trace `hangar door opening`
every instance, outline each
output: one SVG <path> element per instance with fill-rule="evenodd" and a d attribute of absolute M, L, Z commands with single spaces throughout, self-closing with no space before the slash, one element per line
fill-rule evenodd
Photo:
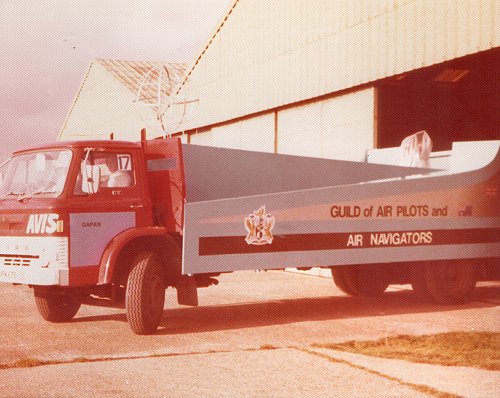
<path fill-rule="evenodd" d="M 433 151 L 450 150 L 452 142 L 456 141 L 500 139 L 499 125 L 500 93 L 499 87 L 500 77 L 499 61 L 500 57 L 500 48 L 490 50 L 430 67 L 396 76 L 381 81 L 378 86 L 378 122 L 377 147 L 382 148 L 399 146 L 403 138 L 420 130 L 427 130 L 433 141 Z"/>

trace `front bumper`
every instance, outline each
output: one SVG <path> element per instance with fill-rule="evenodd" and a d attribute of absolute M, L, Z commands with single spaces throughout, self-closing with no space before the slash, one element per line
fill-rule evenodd
<path fill-rule="evenodd" d="M 68 270 L 44 269 L 37 269 L 37 270 L 22 268 L 7 268 L 0 265 L 0 282 L 4 282 L 20 284 L 24 284 L 44 286 L 50 286 L 55 285 L 64 286 L 68 286 L 69 278 L 69 274 Z"/>

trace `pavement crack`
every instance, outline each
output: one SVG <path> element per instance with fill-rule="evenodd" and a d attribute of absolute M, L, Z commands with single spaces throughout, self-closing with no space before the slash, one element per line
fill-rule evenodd
<path fill-rule="evenodd" d="M 407 387 L 422 393 L 428 394 L 430 396 L 440 398 L 461 398 L 460 396 L 439 390 L 430 386 L 408 382 L 403 380 L 369 368 L 361 365 L 356 364 L 344 359 L 339 358 L 305 348 L 301 347 L 289 347 L 304 352 L 311 355 L 323 358 L 331 362 L 344 364 L 349 366 L 369 373 L 382 378 L 398 383 L 399 385 Z"/>
<path fill-rule="evenodd" d="M 280 349 L 280 347 L 267 344 L 259 347 L 250 348 L 244 348 L 233 350 L 218 350 L 198 351 L 178 353 L 164 353 L 137 355 L 133 355 L 92 357 L 79 357 L 63 360 L 57 360 L 30 358 L 21 359 L 11 363 L 0 363 L 0 370 L 20 368 L 30 368 L 43 366 L 67 364 L 103 362 L 129 360 L 163 358 L 197 355 L 244 352 L 249 352 Z"/>
<path fill-rule="evenodd" d="M 123 356 L 101 357 L 94 358 L 84 357 L 80 357 L 64 360 L 43 360 L 32 358 L 22 359 L 12 363 L 4 364 L 0 364 L 0 369 L 24 368 L 28 368 L 42 366 L 66 364 L 81 363 L 106 362 L 113 361 L 130 360 L 141 359 L 162 358 L 182 356 L 229 352 L 231 351 L 219 351 L 209 350 L 211 351 L 198 352 L 176 353 L 155 354 Z"/>

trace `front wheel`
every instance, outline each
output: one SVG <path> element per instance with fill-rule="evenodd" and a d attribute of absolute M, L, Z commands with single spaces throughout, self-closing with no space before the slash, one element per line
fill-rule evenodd
<path fill-rule="evenodd" d="M 34 289 L 35 303 L 38 311 L 44 320 L 55 323 L 66 322 L 72 320 L 80 308 L 81 304 L 74 296 L 66 292 L 58 292 L 53 289 L 41 288 L 35 287 Z"/>
<path fill-rule="evenodd" d="M 333 279 L 337 287 L 345 293 L 352 296 L 369 297 L 374 297 L 382 295 L 389 285 L 385 272 L 376 265 L 357 265 L 355 266 L 340 266 L 331 268 Z"/>
<path fill-rule="evenodd" d="M 132 268 L 128 278 L 125 298 L 125 302 L 128 322 L 134 333 L 141 335 L 151 334 L 156 330 L 161 320 L 163 312 L 165 297 L 165 286 L 164 275 L 160 259 L 155 253 L 149 252 L 145 252 L 139 254 L 133 261 Z"/>

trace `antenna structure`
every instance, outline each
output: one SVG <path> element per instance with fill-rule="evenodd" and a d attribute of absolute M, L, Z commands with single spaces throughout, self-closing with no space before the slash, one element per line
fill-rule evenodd
<path fill-rule="evenodd" d="M 137 87 L 135 99 L 134 103 L 138 106 L 150 108 L 156 116 L 156 120 L 160 122 L 162 129 L 165 131 L 163 117 L 166 110 L 170 104 L 170 94 L 173 88 L 173 83 L 168 68 L 164 65 L 152 66 L 148 71 L 144 73 Z"/>

